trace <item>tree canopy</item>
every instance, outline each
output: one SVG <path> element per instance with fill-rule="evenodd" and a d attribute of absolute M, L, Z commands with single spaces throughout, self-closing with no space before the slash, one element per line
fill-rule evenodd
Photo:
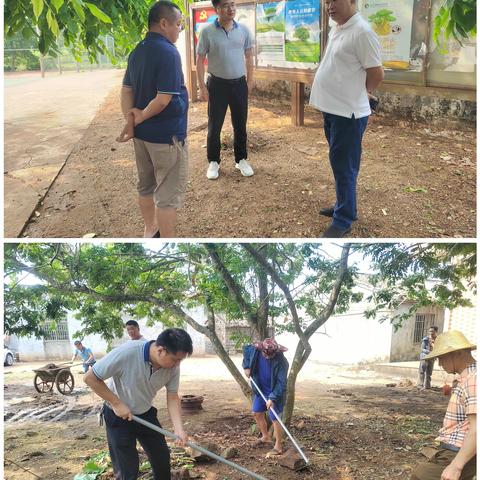
<path fill-rule="evenodd" d="M 460 44 L 462 41 L 476 36 L 476 0 L 445 0 L 434 21 L 434 40 L 439 45 L 442 34 L 447 39 L 453 36 Z"/>
<path fill-rule="evenodd" d="M 115 39 L 115 55 L 121 57 L 125 56 L 142 37 L 146 30 L 148 11 L 152 2 L 144 0 L 102 0 L 89 2 L 84 0 L 5 0 L 4 9 L 4 27 L 6 39 L 20 33 L 26 39 L 34 39 L 40 52 L 44 54 L 57 52 L 57 39 L 62 35 L 65 45 L 79 62 L 82 52 L 87 53 L 91 62 L 95 62 L 98 54 L 106 54 L 113 63 L 117 60 L 106 47 L 105 36 L 110 35 Z M 447 39 L 452 36 L 459 41 L 476 35 L 476 0 L 446 0 L 434 21 L 434 37 L 438 44 L 442 33 Z M 173 0 L 183 10 L 183 1 Z"/>
<path fill-rule="evenodd" d="M 6 0 L 4 5 L 5 35 L 9 38 L 20 32 L 25 39 L 35 39 L 42 54 L 56 52 L 58 36 L 62 35 L 66 46 L 76 58 L 80 59 L 81 53 L 85 50 L 93 64 L 98 54 L 110 54 L 104 40 L 106 35 L 112 36 L 115 40 L 116 55 L 124 56 L 142 37 L 146 30 L 148 12 L 151 2 L 144 0 L 103 0 L 92 2 L 88 2 L 84 0 Z M 116 60 L 111 56 L 112 61 Z"/>
<path fill-rule="evenodd" d="M 298 340 L 289 374 L 285 415 L 288 422 L 293 412 L 296 378 L 311 353 L 310 338 L 333 315 L 347 311 L 351 303 L 362 300 L 358 279 L 369 284 L 371 308 L 365 312 L 365 316 L 400 323 L 404 318 L 395 315 L 395 309 L 406 299 L 412 303 L 410 314 L 417 308 L 431 304 L 448 306 L 469 305 L 467 290 L 475 288 L 476 252 L 474 244 L 362 244 L 336 246 L 316 244 L 272 243 L 227 244 L 211 243 L 165 244 L 152 248 L 138 243 L 82 244 L 21 243 L 5 245 L 5 332 L 19 335 L 45 336 L 45 322 L 63 318 L 72 310 L 83 325 L 79 335 L 100 334 L 108 341 L 121 336 L 125 317 L 146 318 L 148 325 L 183 326 L 187 324 L 210 340 L 216 352 L 246 395 L 250 392 L 248 385 L 228 354 L 219 336 L 218 321 L 249 327 L 250 334 L 236 338 L 240 346 L 267 337 L 270 328 L 275 333 L 292 332 Z M 193 313 L 194 307 L 202 307 L 206 318 L 205 322 Z M 368 266 L 368 272 L 360 273 L 362 263 Z"/>

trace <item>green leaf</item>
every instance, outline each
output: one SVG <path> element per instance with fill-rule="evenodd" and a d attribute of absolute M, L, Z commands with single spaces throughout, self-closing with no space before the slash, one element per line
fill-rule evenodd
<path fill-rule="evenodd" d="M 84 473 L 95 474 L 99 474 L 104 472 L 106 468 L 99 465 L 94 461 L 90 461 L 85 464 L 83 469 Z"/>
<path fill-rule="evenodd" d="M 77 15 L 80 19 L 82 23 L 85 22 L 85 14 L 82 3 L 80 0 L 71 0 L 71 3 Z"/>
<path fill-rule="evenodd" d="M 108 16 L 95 5 L 91 3 L 86 2 L 85 4 L 93 15 L 100 20 L 105 23 L 110 23 L 111 25 L 112 21 L 109 16 Z"/>
<path fill-rule="evenodd" d="M 58 24 L 56 20 L 53 16 L 51 11 L 50 8 L 47 12 L 46 17 L 48 25 L 53 34 L 54 34 L 57 38 L 60 32 Z"/>
<path fill-rule="evenodd" d="M 38 19 L 43 10 L 44 5 L 44 1 L 42 0 L 32 0 L 33 11 L 36 18 L 37 19 Z"/>
<path fill-rule="evenodd" d="M 64 0 L 51 0 L 51 3 L 54 7 L 57 12 L 59 11 L 61 7 L 64 3 Z"/>
<path fill-rule="evenodd" d="M 79 473 L 81 474 L 76 474 L 73 480 L 96 480 L 99 474 L 95 473 L 96 474 L 86 473 Z"/>

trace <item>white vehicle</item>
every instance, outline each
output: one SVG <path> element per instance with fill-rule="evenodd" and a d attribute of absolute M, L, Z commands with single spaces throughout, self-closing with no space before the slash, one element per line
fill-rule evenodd
<path fill-rule="evenodd" d="M 12 366 L 14 362 L 14 355 L 10 349 L 8 349 L 4 344 L 4 366 Z"/>

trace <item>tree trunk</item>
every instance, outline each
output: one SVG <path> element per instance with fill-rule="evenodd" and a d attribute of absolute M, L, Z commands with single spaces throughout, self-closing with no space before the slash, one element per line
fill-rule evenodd
<path fill-rule="evenodd" d="M 208 337 L 212 343 L 214 347 L 216 353 L 221 360 L 227 368 L 241 389 L 244 395 L 248 401 L 251 401 L 252 392 L 250 387 L 246 380 L 236 366 L 229 356 L 215 332 L 213 334 L 209 334 Z"/>
<path fill-rule="evenodd" d="M 285 425 L 289 426 L 292 418 L 295 400 L 295 387 L 298 374 L 305 362 L 308 357 L 304 355 L 305 351 L 301 342 L 298 342 L 294 357 L 290 369 L 287 381 L 287 395 L 286 402 L 283 413 L 283 420 Z"/>
<path fill-rule="evenodd" d="M 268 326 L 269 304 L 268 278 L 265 269 L 261 268 L 257 274 L 259 289 L 259 305 L 257 317 L 258 319 L 257 328 L 259 336 L 259 340 L 263 340 L 268 337 Z"/>

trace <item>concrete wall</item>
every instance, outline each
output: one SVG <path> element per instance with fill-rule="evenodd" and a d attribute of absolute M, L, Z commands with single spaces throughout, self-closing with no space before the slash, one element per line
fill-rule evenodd
<path fill-rule="evenodd" d="M 391 325 L 364 318 L 363 310 L 354 309 L 349 314 L 332 316 L 320 330 L 311 337 L 310 342 L 313 351 L 308 359 L 326 363 L 354 364 L 363 362 L 388 361 L 391 347 Z M 299 339 L 296 335 L 287 333 L 277 336 L 277 341 L 288 348 L 287 358 L 292 359 Z"/>
<path fill-rule="evenodd" d="M 396 331 L 392 330 L 390 361 L 392 362 L 407 361 L 413 361 L 419 359 L 420 349 L 420 344 L 413 342 L 415 323 L 415 315 L 403 323 L 403 325 Z M 436 307 L 420 308 L 417 313 L 432 313 L 436 315 L 435 323 L 439 328 L 439 334 L 444 330 L 444 322 L 445 312 L 443 308 Z M 407 303 L 402 305 L 398 308 L 397 312 L 401 314 L 406 313 L 412 304 Z"/>
<path fill-rule="evenodd" d="M 67 317 L 68 326 L 70 341 L 46 341 L 32 337 L 19 337 L 11 336 L 5 340 L 13 349 L 14 353 L 18 352 L 20 361 L 68 360 L 72 357 L 74 350 L 73 342 L 77 339 L 81 340 L 84 345 L 91 349 L 96 357 L 100 358 L 107 353 L 108 345 L 107 341 L 103 339 L 101 335 L 89 335 L 82 338 L 79 334 L 82 328 L 81 321 L 75 318 L 71 311 Z M 194 351 L 194 355 L 201 355 L 205 354 L 205 336 L 199 333 L 189 326 L 185 328 L 192 338 Z M 147 326 L 145 319 L 136 319 L 139 323 L 141 332 L 144 337 L 150 340 L 155 340 L 161 331 L 166 328 L 162 325 Z M 189 311 L 190 315 L 199 323 L 204 324 L 206 319 L 202 307 Z M 113 348 L 129 340 L 128 336 L 125 331 L 123 336 L 114 340 L 112 343 Z"/>
<path fill-rule="evenodd" d="M 462 125 L 466 123 L 474 128 L 476 120 L 476 107 L 475 92 L 456 90 L 388 84 L 384 84 L 376 94 L 380 101 L 378 109 L 378 114 L 407 120 L 420 121 L 436 124 L 443 124 L 447 119 L 450 125 Z M 289 82 L 278 80 L 271 81 L 263 80 L 256 80 L 254 94 L 262 97 L 290 101 L 291 97 L 291 87 Z M 308 105 L 310 90 L 310 85 L 305 86 L 306 105 Z"/>

